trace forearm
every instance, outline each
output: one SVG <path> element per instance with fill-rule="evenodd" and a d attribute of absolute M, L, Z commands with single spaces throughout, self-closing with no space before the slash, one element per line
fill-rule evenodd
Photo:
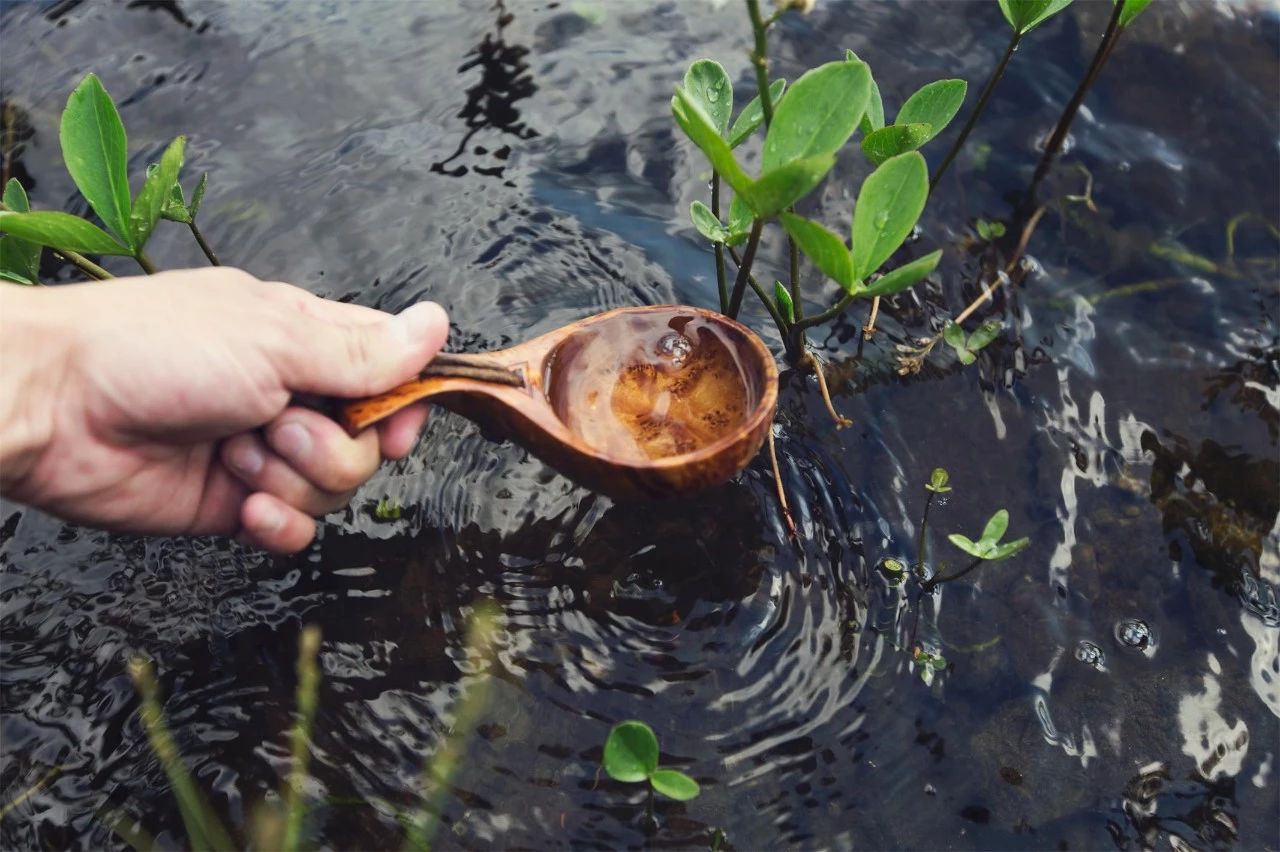
<path fill-rule="evenodd" d="M 12 495 L 30 471 L 52 437 L 54 409 L 53 397 L 65 374 L 69 348 L 66 321 L 58 310 L 56 293 L 39 288 L 3 283 L 0 287 L 0 493 Z"/>

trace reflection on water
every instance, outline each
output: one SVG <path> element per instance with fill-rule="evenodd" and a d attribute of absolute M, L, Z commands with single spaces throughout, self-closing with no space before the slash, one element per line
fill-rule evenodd
<path fill-rule="evenodd" d="M 1280 389 L 1274 227 L 1280 208 L 1275 15 L 1233 6 L 1153 5 L 1116 50 L 1078 122 L 1019 285 L 985 311 L 1006 325 L 972 368 L 935 356 L 916 377 L 897 377 L 894 347 L 933 332 L 1005 264 L 1011 246 L 972 243 L 973 220 L 1016 222 L 1009 200 L 1026 188 L 1042 138 L 1087 62 L 1107 8 L 1077 3 L 1028 42 L 922 222 L 921 246 L 949 247 L 933 284 L 885 303 L 875 340 L 861 343 L 856 314 L 819 336 L 838 406 L 856 427 L 837 431 L 804 380 L 784 377 L 776 432 L 782 474 L 801 537 L 788 539 L 764 460 L 710 493 L 635 509 L 583 492 L 512 444 L 490 443 L 463 419 L 437 412 L 417 453 L 378 475 L 303 557 L 274 560 L 219 541 L 139 540 L 76 529 L 7 505 L 0 514 L 0 804 L 45 781 L 0 822 L 0 846 L 16 848 L 119 847 L 95 813 L 112 806 L 141 819 L 165 849 L 184 843 L 166 779 L 146 744 L 123 661 L 136 652 L 154 659 L 179 748 L 220 812 L 239 830 L 286 770 L 297 632 L 304 621 L 324 630 L 309 836 L 334 849 L 400 846 L 399 816 L 416 805 L 422 762 L 450 730 L 455 699 L 481 673 L 465 653 L 462 628 L 479 599 L 497 600 L 503 619 L 489 705 L 445 803 L 441 848 L 699 847 L 721 826 L 732 848 L 1259 848 L 1280 846 L 1276 764 L 1280 747 L 1280 473 L 1276 460 Z M 133 152 L 156 152 L 176 131 L 190 134 L 189 169 L 212 173 L 205 230 L 220 252 L 261 275 L 390 310 L 426 297 L 445 303 L 465 349 L 494 349 L 623 304 L 714 303 L 711 258 L 686 221 L 689 201 L 705 198 L 705 162 L 670 127 L 669 91 L 693 56 L 722 58 L 741 93 L 751 80 L 739 10 L 694 3 L 639 6 L 474 1 L 459 8 L 398 4 L 182 5 L 195 28 L 119 3 L 4 6 L 5 97 L 32 132 L 5 159 L 41 206 L 80 209 L 53 142 L 65 93 L 92 66 L 123 106 Z M 987 4 L 829 4 L 776 27 L 776 63 L 787 74 L 854 50 L 871 62 L 888 104 L 943 75 L 980 81 L 1006 46 L 997 15 Z M 977 529 L 1000 506 L 1033 545 L 1016 559 L 982 568 L 923 602 L 872 568 L 888 557 L 914 563 L 924 483 L 935 466 L 949 468 L 956 491 L 932 509 L 925 558 L 934 571 L 959 560 L 944 534 Z M 704 785 L 696 801 L 658 803 L 659 832 L 642 832 L 643 791 L 599 777 L 600 746 L 614 721 L 648 720 L 670 762 Z M 815 217 L 847 210 L 841 181 L 861 178 L 867 165 L 848 156 Z M 161 231 L 155 254 L 175 266 L 200 257 L 176 229 Z M 926 686 L 905 646 L 912 637 L 950 664 Z M 782 275 L 786 247 L 766 241 L 759 273 Z M 1061 197 L 1082 192 L 1087 171 L 1094 208 Z M 768 318 L 751 307 L 746 321 L 770 335 Z M 808 284 L 811 311 L 833 296 Z"/>

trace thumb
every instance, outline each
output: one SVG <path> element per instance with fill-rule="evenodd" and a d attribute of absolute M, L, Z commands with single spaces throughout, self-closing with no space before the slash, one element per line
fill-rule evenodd
<path fill-rule="evenodd" d="M 449 332 L 447 313 L 435 302 L 420 302 L 395 315 L 376 322 L 336 323 L 325 318 L 308 319 L 301 333 L 293 334 L 281 367 L 281 377 L 290 391 L 351 398 L 381 393 L 414 378 L 441 349 Z"/>

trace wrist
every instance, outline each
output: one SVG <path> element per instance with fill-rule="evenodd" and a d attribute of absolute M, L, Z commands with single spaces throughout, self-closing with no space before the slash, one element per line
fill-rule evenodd
<path fill-rule="evenodd" d="M 22 485 L 52 439 L 55 411 L 53 390 L 62 383 L 71 347 L 66 322 L 60 322 L 56 295 L 42 288 L 3 283 L 0 287 L 0 493 L 21 499 Z"/>

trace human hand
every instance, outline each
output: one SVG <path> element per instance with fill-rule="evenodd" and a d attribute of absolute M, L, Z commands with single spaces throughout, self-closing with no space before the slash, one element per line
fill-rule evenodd
<path fill-rule="evenodd" d="M 289 284 L 260 281 L 238 270 L 218 268 L 40 289 L 0 284 L 0 355 L 0 478 L 5 494 L 74 522 L 115 530 L 157 534 L 236 534 L 253 545 L 277 552 L 296 552 L 310 543 L 316 529 L 312 517 L 340 509 L 384 459 L 402 458 L 410 452 L 426 417 L 426 405 L 413 406 L 354 438 L 321 413 L 289 404 L 295 392 L 352 398 L 380 393 L 414 377 L 440 349 L 448 333 L 447 316 L 437 304 L 420 303 L 395 316 L 369 308 L 325 300 Z"/>

